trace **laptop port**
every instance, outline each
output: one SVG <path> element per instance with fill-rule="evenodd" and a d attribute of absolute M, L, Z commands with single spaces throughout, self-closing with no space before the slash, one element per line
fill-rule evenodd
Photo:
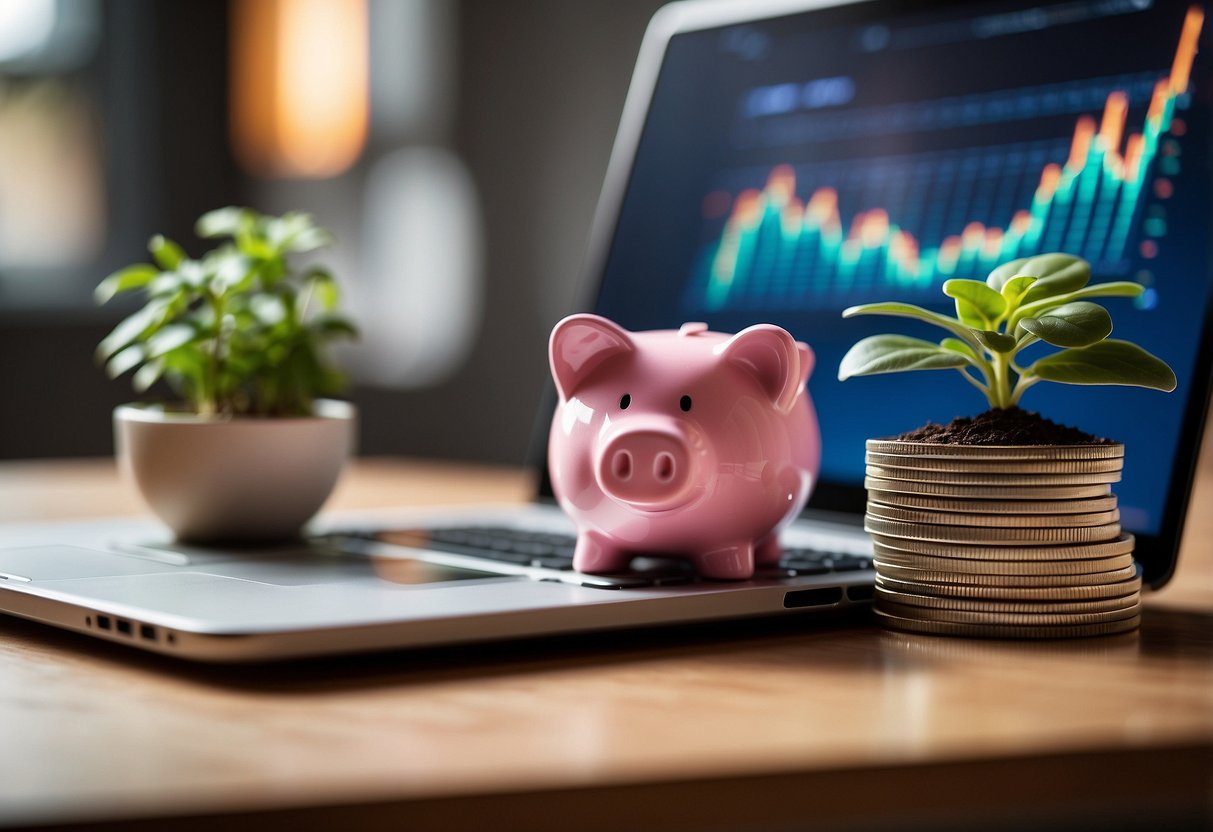
<path fill-rule="evenodd" d="M 855 585 L 847 587 L 846 594 L 849 600 L 857 602 L 871 602 L 874 598 L 874 585 Z"/>
<path fill-rule="evenodd" d="M 112 619 L 106 615 L 98 615 L 96 619 L 97 627 L 104 630 L 108 630 L 112 629 Z"/>
<path fill-rule="evenodd" d="M 128 620 L 120 619 L 116 619 L 116 630 L 120 633 L 127 636 L 133 636 L 133 630 L 132 623 Z"/>
<path fill-rule="evenodd" d="M 141 624 L 139 630 L 141 638 L 145 640 L 154 641 L 157 639 L 157 634 L 155 626 L 145 624 Z"/>
<path fill-rule="evenodd" d="M 842 587 L 827 587 L 823 588 L 796 590 L 785 593 L 784 608 L 799 608 L 830 605 L 835 604 L 842 600 L 843 592 Z"/>

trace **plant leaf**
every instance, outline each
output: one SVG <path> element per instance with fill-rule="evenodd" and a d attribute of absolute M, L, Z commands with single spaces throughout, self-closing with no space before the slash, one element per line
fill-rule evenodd
<path fill-rule="evenodd" d="M 1084 347 L 1102 340 L 1110 334 L 1113 327 L 1111 318 L 1105 309 L 1097 304 L 1081 301 L 1061 305 L 1036 318 L 1025 318 L 1017 325 L 1038 338 L 1054 346 L 1067 347 Z"/>
<path fill-rule="evenodd" d="M 155 359 L 143 365 L 135 374 L 132 379 L 132 386 L 138 392 L 144 392 L 148 389 L 158 380 L 165 370 L 165 364 L 163 360 L 159 359 Z"/>
<path fill-rule="evenodd" d="M 279 257 L 277 250 L 268 242 L 262 238 L 250 235 L 241 235 L 238 239 L 238 247 L 240 252 L 253 259 L 260 260 L 273 260 Z"/>
<path fill-rule="evenodd" d="M 1002 353 L 1008 353 L 1014 351 L 1018 341 L 1012 336 L 989 330 L 972 329 L 972 333 L 981 344 L 992 351 Z"/>
<path fill-rule="evenodd" d="M 1138 283 L 1126 281 L 1114 281 L 1105 283 L 1091 285 L 1069 293 L 1068 300 L 1090 297 L 1136 297 L 1144 293 L 1145 287 Z"/>
<path fill-rule="evenodd" d="M 97 356 L 100 360 L 105 360 L 141 336 L 144 332 L 157 323 L 157 319 L 165 309 L 167 302 L 160 299 L 153 299 L 140 309 L 133 313 L 117 325 L 98 345 Z"/>
<path fill-rule="evenodd" d="M 1031 258 L 1020 267 L 1019 274 L 1038 278 L 1023 295 L 1021 302 L 1025 304 L 1048 297 L 1072 292 L 1082 288 L 1089 282 L 1091 274 L 1089 263 L 1081 258 L 1061 253 L 1050 253 Z"/>
<path fill-rule="evenodd" d="M 841 361 L 838 374 L 839 380 L 845 380 L 853 376 L 919 370 L 960 368 L 969 363 L 963 355 L 925 340 L 898 335 L 875 335 L 861 340 L 848 351 Z"/>
<path fill-rule="evenodd" d="M 149 338 L 146 345 L 148 358 L 157 358 L 195 340 L 198 336 L 198 331 L 190 324 L 172 324 L 165 327 Z"/>
<path fill-rule="evenodd" d="M 1067 349 L 1038 360 L 1026 371 L 1046 380 L 1079 385 L 1101 384 L 1138 386 L 1170 392 L 1177 387 L 1176 375 L 1166 363 L 1134 344 L 1123 340 L 1109 339 L 1081 348 Z"/>
<path fill-rule="evenodd" d="M 158 364 L 159 368 L 157 375 L 164 373 L 172 386 L 187 397 L 196 400 L 205 387 L 205 365 L 208 359 L 202 355 L 197 344 L 190 344 L 171 351 L 145 365 Z"/>
<path fill-rule="evenodd" d="M 849 307 L 842 312 L 842 317 L 847 318 L 862 315 L 883 315 L 914 318 L 948 330 L 963 340 L 972 340 L 972 330 L 958 321 L 911 304 L 895 302 L 882 302 Z"/>
<path fill-rule="evenodd" d="M 250 289 L 255 275 L 258 271 L 251 259 L 233 249 L 223 256 L 213 259 L 210 263 L 211 270 L 208 276 L 210 285 L 214 291 L 221 295 L 233 290 L 241 291 Z"/>
<path fill-rule="evenodd" d="M 135 388 L 144 389 L 162 378 L 197 409 L 237 414 L 250 412 L 268 415 L 305 412 L 315 395 L 332 391 L 341 377 L 323 361 L 322 347 L 337 337 L 357 335 L 357 329 L 339 313 L 339 295 L 333 275 L 321 266 L 299 267 L 290 255 L 327 245 L 333 238 L 306 213 L 292 212 L 279 217 L 263 215 L 246 208 L 230 206 L 203 214 L 196 225 L 199 236 L 223 239 L 196 260 L 190 260 L 176 242 L 157 236 L 149 243 L 156 265 L 140 264 L 109 277 L 97 291 L 102 301 L 121 291 L 140 287 L 148 298 L 143 307 L 117 325 L 96 350 L 112 374 L 135 369 Z M 296 313 L 304 295 L 313 298 L 310 320 Z"/>
<path fill-rule="evenodd" d="M 199 237 L 206 238 L 214 238 L 226 236 L 234 237 L 238 233 L 251 227 L 254 223 L 253 213 L 249 209 L 232 206 L 213 210 L 202 215 L 195 225 L 195 230 Z"/>
<path fill-rule="evenodd" d="M 249 308 L 259 324 L 271 327 L 283 321 L 286 317 L 286 311 L 282 299 L 275 295 L 256 295 L 250 299 Z"/>
<path fill-rule="evenodd" d="M 186 258 L 185 252 L 180 245 L 165 236 L 157 234 L 149 240 L 148 249 L 156 263 L 165 271 L 175 271 Z"/>
<path fill-rule="evenodd" d="M 1037 278 L 1029 275 L 1018 275 L 1005 282 L 1000 290 L 1003 297 L 1007 300 L 1009 309 L 1021 303 L 1023 293 L 1033 284 L 1037 281 Z"/>
<path fill-rule="evenodd" d="M 134 344 L 119 351 L 106 363 L 105 370 L 109 378 L 114 379 L 143 362 L 146 356 L 142 344 Z"/>
<path fill-rule="evenodd" d="M 340 291 L 331 272 L 323 267 L 311 267 L 304 276 L 304 280 L 310 285 L 312 291 L 323 310 L 330 312 L 336 309 L 340 302 Z"/>
<path fill-rule="evenodd" d="M 955 299 L 956 317 L 966 326 L 973 329 L 984 329 L 991 325 L 990 321 L 984 316 L 978 308 L 971 303 L 963 299 Z"/>
<path fill-rule="evenodd" d="M 1144 286 L 1138 283 L 1123 281 L 1116 281 L 1091 285 L 1063 295 L 1044 299 L 1023 305 L 1012 318 L 1009 325 L 1013 328 L 1015 324 L 1027 317 L 1039 317 L 1047 311 L 1062 305 L 1085 298 L 1102 297 L 1138 297 L 1144 290 Z"/>
<path fill-rule="evenodd" d="M 944 294 L 958 300 L 964 300 L 978 311 L 984 317 L 987 326 L 1005 313 L 1007 305 L 1006 299 L 997 291 L 980 281 L 961 279 L 949 279 L 942 286 Z M 959 314 L 961 305 L 957 303 Z"/>
<path fill-rule="evenodd" d="M 288 252 L 299 253 L 312 250 L 332 242 L 332 237 L 330 233 L 316 225 L 311 215 L 303 212 L 289 212 L 281 217 L 270 219 L 266 229 L 266 239 L 280 252 Z"/>
<path fill-rule="evenodd" d="M 286 243 L 285 250 L 294 253 L 304 253 L 328 246 L 334 242 L 334 238 L 331 233 L 321 228 L 312 227 L 306 229 L 295 235 Z"/>
<path fill-rule="evenodd" d="M 148 284 L 147 291 L 150 296 L 160 296 L 174 293 L 181 288 L 183 282 L 179 274 L 175 272 L 163 272 Z"/>
<path fill-rule="evenodd" d="M 177 272 L 181 280 L 188 286 L 193 289 L 199 289 L 206 283 L 208 275 L 206 267 L 201 263 L 197 261 L 187 260 L 181 264 Z"/>
<path fill-rule="evenodd" d="M 977 354 L 967 342 L 954 338 L 945 338 L 939 343 L 943 348 L 971 357 L 975 359 L 978 358 Z"/>
<path fill-rule="evenodd" d="M 998 266 L 990 272 L 986 280 L 986 285 L 993 290 L 1001 292 L 1008 281 L 1017 276 L 1023 275 L 1022 265 L 1030 259 L 1025 257 L 1013 260 Z"/>
<path fill-rule="evenodd" d="M 333 337 L 342 335 L 356 339 L 359 335 L 358 328 L 345 318 L 333 315 L 322 315 L 313 320 L 310 326 L 311 330 L 326 337 Z"/>
<path fill-rule="evenodd" d="M 160 271 L 152 264 L 138 263 L 119 270 L 106 277 L 97 287 L 94 292 L 95 300 L 99 303 L 105 303 L 113 297 L 118 294 L 142 287 L 152 281 Z"/>

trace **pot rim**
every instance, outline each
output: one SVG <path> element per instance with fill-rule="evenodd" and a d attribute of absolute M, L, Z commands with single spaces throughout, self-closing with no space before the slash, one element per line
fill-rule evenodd
<path fill-rule="evenodd" d="M 274 417 L 258 416 L 235 416 L 228 414 L 206 416 L 186 411 L 167 411 L 162 404 L 142 403 L 127 403 L 116 406 L 113 412 L 115 419 L 121 421 L 166 424 L 186 424 L 209 425 L 241 423 L 246 424 L 270 424 L 277 425 L 321 421 L 354 421 L 357 416 L 357 407 L 350 402 L 334 399 L 316 399 L 313 404 L 313 416 Z"/>

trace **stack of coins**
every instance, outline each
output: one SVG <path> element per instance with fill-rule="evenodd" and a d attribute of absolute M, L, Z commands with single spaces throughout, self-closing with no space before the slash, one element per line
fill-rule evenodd
<path fill-rule="evenodd" d="M 917 633 L 1002 638 L 1054 638 L 1101 635 L 1130 631 L 1139 626 L 1141 581 L 1133 559 L 1134 537 L 1121 531 L 1116 498 L 1110 486 L 1121 478 L 1124 448 L 1119 444 L 1016 446 L 975 446 L 889 440 L 869 440 L 866 453 L 868 502 L 864 526 L 873 538 L 876 576 L 876 614 L 887 625 Z"/>

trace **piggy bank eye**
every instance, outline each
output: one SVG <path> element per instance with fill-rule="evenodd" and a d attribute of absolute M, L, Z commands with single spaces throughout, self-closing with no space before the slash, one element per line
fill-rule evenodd
<path fill-rule="evenodd" d="M 683 395 L 680 400 L 679 404 L 682 411 L 685 412 L 689 412 L 692 407 L 692 398 L 688 395 Z"/>
<path fill-rule="evenodd" d="M 621 398 L 619 402 L 619 406 L 621 410 L 626 410 L 630 406 L 631 402 L 631 398 L 630 394 L 624 394 Z"/>

